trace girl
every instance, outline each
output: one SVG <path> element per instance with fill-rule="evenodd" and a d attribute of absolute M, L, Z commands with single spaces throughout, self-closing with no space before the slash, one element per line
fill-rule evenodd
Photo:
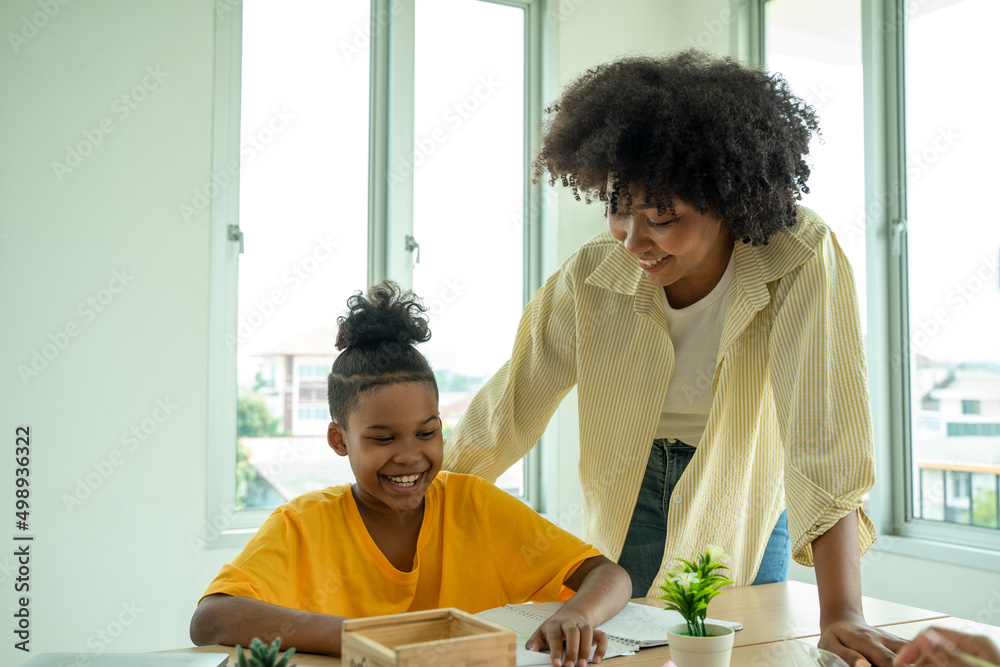
<path fill-rule="evenodd" d="M 472 613 L 514 602 L 556 600 L 563 585 L 577 592 L 529 638 L 528 649 L 550 649 L 553 665 L 586 665 L 591 645 L 596 644 L 595 662 L 602 658 L 608 639 L 595 627 L 622 610 L 632 592 L 627 573 L 591 546 L 551 524 L 516 499 L 477 477 L 440 472 L 443 450 L 436 380 L 425 358 L 412 345 L 430 338 L 422 305 L 388 281 L 348 300 L 349 314 L 338 319 L 337 347 L 340 351 L 328 380 L 328 396 L 332 418 L 327 441 L 336 454 L 348 457 L 356 482 L 307 493 L 276 509 L 236 559 L 224 567 L 206 591 L 190 623 L 194 644 L 248 644 L 255 635 L 269 641 L 280 634 L 283 645 L 302 651 L 339 655 L 343 619 L 452 606 Z"/>

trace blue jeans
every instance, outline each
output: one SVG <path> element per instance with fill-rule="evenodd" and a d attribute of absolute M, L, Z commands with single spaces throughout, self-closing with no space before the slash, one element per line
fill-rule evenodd
<path fill-rule="evenodd" d="M 633 597 L 645 597 L 663 561 L 667 530 L 667 516 L 673 489 L 696 451 L 694 447 L 679 442 L 671 443 L 665 440 L 654 440 L 637 501 L 618 563 L 630 574 L 633 586 Z M 753 585 L 786 581 L 790 556 L 790 538 L 787 522 L 787 513 L 783 510 L 770 536 Z"/>

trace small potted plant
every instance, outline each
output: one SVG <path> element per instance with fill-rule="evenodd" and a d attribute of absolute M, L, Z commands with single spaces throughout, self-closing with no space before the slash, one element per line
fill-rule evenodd
<path fill-rule="evenodd" d="M 296 667 L 295 663 L 288 665 L 289 661 L 295 651 L 294 647 L 289 649 L 284 654 L 280 654 L 279 649 L 281 641 L 281 637 L 276 637 L 270 646 L 255 636 L 249 646 L 250 657 L 245 656 L 241 646 L 237 643 L 236 647 L 237 663 L 238 667 Z"/>
<path fill-rule="evenodd" d="M 679 612 L 686 622 L 667 629 L 671 659 L 679 667 L 728 667 L 734 639 L 733 630 L 724 626 L 704 623 L 709 603 L 723 587 L 734 583 L 720 572 L 727 569 L 728 556 L 717 546 L 711 545 L 693 562 L 678 558 L 681 564 L 680 571 L 670 576 L 660 588 L 665 593 L 657 598 L 665 601 L 665 609 Z"/>

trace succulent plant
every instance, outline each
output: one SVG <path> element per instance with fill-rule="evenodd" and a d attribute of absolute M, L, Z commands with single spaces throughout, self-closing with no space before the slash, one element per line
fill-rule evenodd
<path fill-rule="evenodd" d="M 294 647 L 289 649 L 283 654 L 280 654 L 279 649 L 281 642 L 281 637 L 276 637 L 270 646 L 255 636 L 249 646 L 250 654 L 249 659 L 245 656 L 240 645 L 236 644 L 237 667 L 296 667 L 296 664 L 287 664 L 295 651 Z"/>

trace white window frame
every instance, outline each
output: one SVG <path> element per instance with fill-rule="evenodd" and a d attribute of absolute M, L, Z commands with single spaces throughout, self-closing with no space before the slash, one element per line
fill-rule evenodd
<path fill-rule="evenodd" d="M 396 158 L 409 158 L 413 143 L 413 100 L 414 0 L 372 0 L 370 97 L 368 278 L 370 285 L 388 277 L 408 288 L 412 286 L 412 258 L 404 240 L 412 235 L 413 193 L 410 178 L 392 188 L 383 176 Z M 236 375 L 237 277 L 241 235 L 239 228 L 239 177 L 213 197 L 211 224 L 211 274 L 208 367 L 209 410 L 205 524 L 201 538 L 205 548 L 241 548 L 269 514 L 270 510 L 236 510 Z M 216 0 L 213 173 L 239 158 L 241 97 L 242 3 Z M 544 0 L 469 0 L 495 3 L 525 10 L 525 154 L 529 161 L 539 148 L 534 129 L 540 125 L 542 104 L 542 44 Z M 541 186 L 531 183 L 530 170 L 525 164 L 524 247 L 524 304 L 542 283 L 543 208 Z M 525 501 L 533 507 L 541 506 L 539 452 L 537 447 L 525 460 Z"/>
<path fill-rule="evenodd" d="M 905 235 L 906 227 L 904 71 L 906 0 L 862 0 L 862 55 L 864 81 L 867 308 L 868 332 L 866 342 L 876 450 L 877 481 L 869 496 L 869 514 L 881 536 L 874 548 L 903 555 L 1000 572 L 1000 531 L 914 518 L 913 511 L 910 380 L 909 376 L 907 271 Z M 766 0 L 732 0 L 739 26 L 733 52 L 750 63 L 764 65 L 767 52 L 764 25 Z"/>

